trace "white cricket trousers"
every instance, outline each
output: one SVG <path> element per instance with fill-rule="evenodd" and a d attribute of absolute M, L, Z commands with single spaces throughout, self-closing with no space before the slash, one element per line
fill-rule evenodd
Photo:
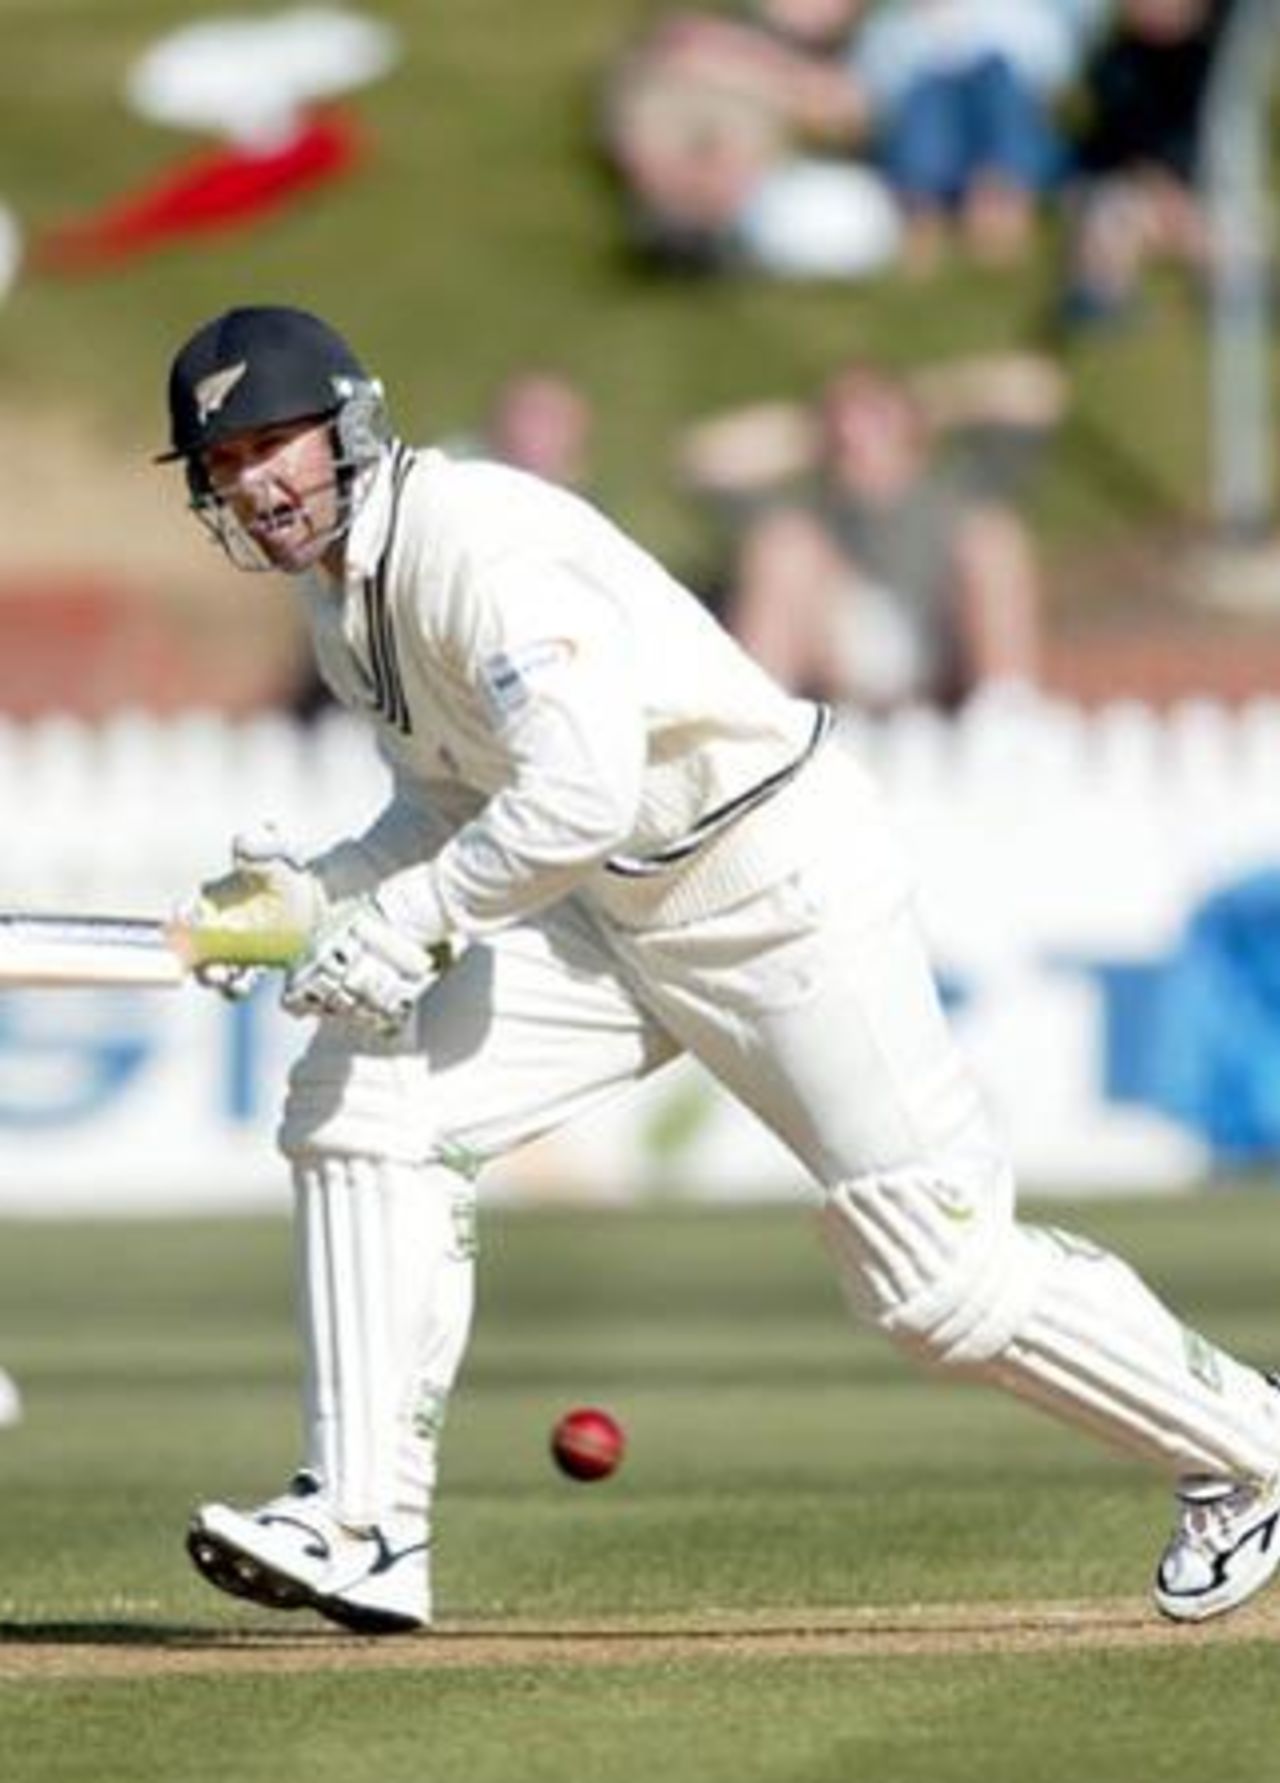
<path fill-rule="evenodd" d="M 939 1003 L 893 838 L 850 763 L 850 823 L 834 803 L 825 824 L 798 832 L 795 869 L 765 892 L 681 926 L 626 929 L 574 898 L 471 949 L 423 1000 L 416 1034 L 392 1045 L 362 1042 L 340 1024 L 324 1023 L 292 1076 L 280 1140 L 294 1158 L 339 1154 L 421 1166 L 498 1156 L 585 1113 L 684 1050 L 694 1055 L 792 1150 L 827 1195 L 819 1220 L 846 1295 L 856 1312 L 921 1361 L 994 1382 L 1172 1473 L 1262 1479 L 1280 1470 L 1280 1397 L 1260 1375 L 1183 1328 L 1127 1266 L 1082 1240 L 1017 1224 L 1010 1173 Z M 844 770 L 831 751 L 821 767 L 829 796 Z"/>
<path fill-rule="evenodd" d="M 394 1043 L 366 1042 L 341 1023 L 323 1023 L 292 1077 L 281 1136 L 287 1152 L 320 1146 L 414 1162 L 469 1152 L 488 1161 L 579 1116 L 687 1050 L 783 1139 L 822 1186 L 944 1155 L 995 1153 L 976 1091 L 944 1024 L 912 911 L 910 883 L 878 801 L 870 801 L 865 777 L 833 745 L 806 771 L 823 790 L 823 801 L 798 800 L 793 865 L 767 890 L 692 923 L 628 929 L 574 897 L 471 948 L 423 1000 L 416 1032 Z M 792 794 L 788 788 L 767 809 L 774 829 Z"/>

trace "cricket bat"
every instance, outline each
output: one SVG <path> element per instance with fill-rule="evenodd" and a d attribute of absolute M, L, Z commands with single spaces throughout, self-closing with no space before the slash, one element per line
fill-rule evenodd
<path fill-rule="evenodd" d="M 62 915 L 39 912 L 0 912 L 0 988 L 129 986 L 177 987 L 197 965 L 214 962 L 285 969 L 305 950 L 306 936 L 284 928 L 253 930 L 227 923 L 95 914 Z"/>

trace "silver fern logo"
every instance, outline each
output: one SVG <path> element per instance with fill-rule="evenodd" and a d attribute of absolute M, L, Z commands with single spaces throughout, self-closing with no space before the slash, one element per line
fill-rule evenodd
<path fill-rule="evenodd" d="M 242 361 L 208 375 L 196 384 L 194 391 L 200 425 L 205 425 L 211 417 L 219 412 L 232 392 L 247 372 L 247 362 Z"/>

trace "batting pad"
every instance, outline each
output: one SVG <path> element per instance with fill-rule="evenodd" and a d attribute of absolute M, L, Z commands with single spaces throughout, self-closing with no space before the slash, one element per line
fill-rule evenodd
<path fill-rule="evenodd" d="M 1022 1226 L 1013 1219 L 1013 1183 L 1001 1165 L 972 1162 L 934 1170 L 904 1170 L 855 1180 L 832 1190 L 819 1220 L 848 1301 L 898 1345 L 923 1360 L 996 1384 L 1128 1454 L 1172 1472 L 1264 1481 L 1280 1474 L 1280 1395 L 1257 1370 L 1243 1365 L 1179 1322 L 1128 1265 L 1087 1241 L 1053 1229 Z"/>
<path fill-rule="evenodd" d="M 294 1162 L 297 1293 L 303 1348 L 307 1465 L 320 1478 L 335 1516 L 352 1527 L 368 1527 L 393 1512 L 425 1514 L 436 1481 L 436 1448 L 444 1410 L 469 1336 L 473 1302 L 474 1264 L 472 1190 L 461 1178 L 441 1166 L 411 1166 L 371 1158 L 312 1155 Z"/>
<path fill-rule="evenodd" d="M 1180 1322 L 1128 1265 L 1085 1240 L 1057 1230 L 1031 1228 L 1023 1230 L 1024 1241 L 1050 1257 L 1034 1307 L 1003 1354 L 992 1363 L 988 1377 L 1025 1399 L 1096 1434 L 1112 1445 L 1178 1475 L 1220 1476 L 1262 1484 L 1280 1474 L 1280 1396 L 1258 1370 L 1244 1365 Z"/>
<path fill-rule="evenodd" d="M 1002 1352 L 1028 1313 L 1038 1291 L 1041 1261 L 1033 1256 L 1024 1268 L 1013 1213 L 1013 1185 L 1010 1173 L 997 1159 L 978 1158 L 884 1172 L 854 1180 L 831 1191 L 819 1221 L 848 1303 L 902 1347 L 927 1361 L 959 1365 L 984 1363 Z"/>

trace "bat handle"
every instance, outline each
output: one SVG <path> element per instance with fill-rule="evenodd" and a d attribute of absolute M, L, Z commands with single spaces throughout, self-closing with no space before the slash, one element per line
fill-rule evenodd
<path fill-rule="evenodd" d="M 288 970 L 306 950 L 308 936 L 301 931 L 282 928 L 239 927 L 229 923 L 207 922 L 194 923 L 176 918 L 168 927 L 167 936 L 170 945 L 188 970 L 212 963 Z"/>

